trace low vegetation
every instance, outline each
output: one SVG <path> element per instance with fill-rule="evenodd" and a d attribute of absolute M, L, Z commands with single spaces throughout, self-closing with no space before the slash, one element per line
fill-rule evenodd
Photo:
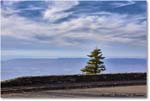
<path fill-rule="evenodd" d="M 10 80 L 0 82 L 2 87 L 17 86 L 33 85 L 44 84 L 42 85 L 46 84 L 56 84 L 69 83 L 73 83 L 88 82 L 88 83 L 93 82 L 97 82 L 114 81 L 130 81 L 135 80 L 133 81 L 138 80 L 146 80 L 146 73 L 121 73 L 117 74 L 108 74 L 92 75 L 67 75 L 51 76 L 43 76 L 27 77 L 22 77 Z"/>

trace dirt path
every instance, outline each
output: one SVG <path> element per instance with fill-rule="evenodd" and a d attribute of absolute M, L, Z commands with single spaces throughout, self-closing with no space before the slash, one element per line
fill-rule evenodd
<path fill-rule="evenodd" d="M 146 85 L 141 85 L 139 86 L 128 86 L 112 87 L 104 87 L 94 88 L 78 89 L 59 90 L 48 90 L 36 92 L 35 91 L 31 92 L 14 93 L 8 94 L 2 94 L 2 97 L 5 98 L 79 98 L 96 97 L 146 97 L 147 90 Z"/>

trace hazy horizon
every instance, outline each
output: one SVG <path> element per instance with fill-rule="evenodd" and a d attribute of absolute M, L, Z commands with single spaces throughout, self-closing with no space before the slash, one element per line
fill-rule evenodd
<path fill-rule="evenodd" d="M 39 58 L 35 57 L 24 57 L 10 58 L 4 58 L 6 59 L 1 58 L 1 61 L 13 60 L 20 59 L 59 59 L 68 58 L 72 59 L 81 58 L 89 59 L 89 57 L 85 56 L 87 57 L 37 57 Z M 116 59 L 114 58 L 119 59 L 147 59 L 147 57 L 108 57 L 106 58 L 105 56 L 105 59 Z"/>
<path fill-rule="evenodd" d="M 23 76 L 30 76 L 55 75 L 65 75 L 78 74 L 82 74 L 80 70 L 82 68 L 86 66 L 88 64 L 86 64 L 89 59 L 87 58 L 60 58 L 56 59 L 16 59 L 12 60 L 4 61 L 1 62 L 2 68 L 1 74 L 2 78 L 2 80 Z M 147 70 L 147 63 L 146 59 L 124 58 L 111 58 L 109 59 L 104 59 L 104 64 L 106 67 L 106 71 L 102 72 L 103 73 L 121 73 L 146 72 Z"/>

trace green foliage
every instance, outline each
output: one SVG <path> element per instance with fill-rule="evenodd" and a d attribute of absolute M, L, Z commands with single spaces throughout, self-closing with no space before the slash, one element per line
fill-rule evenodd
<path fill-rule="evenodd" d="M 103 64 L 105 63 L 102 61 L 105 57 L 102 56 L 102 54 L 101 50 L 96 48 L 96 49 L 93 50 L 90 55 L 86 55 L 90 58 L 88 62 L 87 61 L 87 66 L 86 66 L 80 70 L 83 71 L 81 72 L 88 74 L 96 74 L 100 73 L 105 70 L 105 66 Z"/>

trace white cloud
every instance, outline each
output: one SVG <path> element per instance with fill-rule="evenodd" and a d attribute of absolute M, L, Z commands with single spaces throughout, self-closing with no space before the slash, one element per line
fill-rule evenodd
<path fill-rule="evenodd" d="M 135 2 L 134 1 L 130 1 L 126 2 L 122 1 L 121 2 L 117 2 L 110 4 L 112 5 L 116 8 L 123 7 L 135 4 Z"/>
<path fill-rule="evenodd" d="M 58 1 L 60 2 L 56 1 L 52 1 L 54 2 L 50 2 L 49 7 L 43 14 L 43 18 L 53 22 L 54 21 L 58 20 L 62 18 L 64 18 L 70 15 L 71 14 L 73 13 L 69 12 L 65 12 L 65 10 L 71 9 L 73 7 L 79 4 L 79 2 L 77 1 Z"/>
<path fill-rule="evenodd" d="M 146 22 L 144 21 L 139 21 L 145 17 L 146 16 L 136 15 L 128 15 L 118 14 L 106 12 L 102 12 L 102 16 L 94 16 L 84 15 L 80 16 L 77 18 L 72 18 L 71 20 L 65 21 L 61 23 L 56 24 L 52 23 L 38 22 L 33 21 L 15 14 L 8 16 L 5 15 L 5 13 L 9 12 L 9 10 L 6 12 L 2 10 L 1 18 L 2 22 L 2 35 L 5 36 L 9 36 L 33 42 L 46 44 L 60 46 L 74 46 L 79 47 L 85 44 L 85 43 L 78 41 L 81 40 L 89 40 L 89 42 L 95 41 L 99 43 L 104 42 L 112 42 L 127 43 L 139 45 L 146 43 L 146 40 L 141 40 L 136 37 L 146 36 Z M 49 4 L 49 8 L 44 12 L 44 18 L 50 21 L 55 21 L 69 15 L 70 13 L 65 13 L 64 11 L 70 9 L 76 5 L 78 5 L 78 2 L 74 1 L 66 2 L 60 1 L 62 2 L 54 2 L 51 4 Z M 72 40 L 74 41 L 69 41 L 67 40 Z"/>

